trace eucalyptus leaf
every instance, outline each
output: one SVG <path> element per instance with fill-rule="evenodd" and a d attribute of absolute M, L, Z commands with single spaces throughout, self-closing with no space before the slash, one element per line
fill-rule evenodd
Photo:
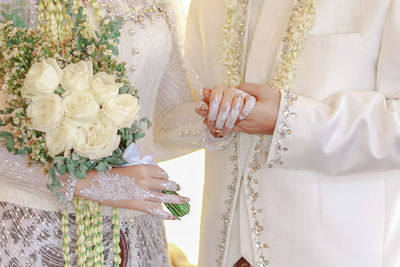
<path fill-rule="evenodd" d="M 6 147 L 9 152 L 15 152 L 15 143 L 13 135 L 9 132 L 0 132 L 0 141 L 5 142 Z"/>
<path fill-rule="evenodd" d="M 90 171 L 94 169 L 95 169 L 95 168 L 97 164 L 97 162 L 95 161 L 87 161 L 85 164 L 86 167 L 88 171 Z"/>
<path fill-rule="evenodd" d="M 77 162 L 69 158 L 67 158 L 66 161 L 66 165 L 67 169 L 70 174 L 74 174 L 77 166 L 78 164 Z"/>
<path fill-rule="evenodd" d="M 56 166 L 57 171 L 59 174 L 60 175 L 64 175 L 67 171 L 67 167 L 65 163 L 64 162 L 62 163 L 57 163 Z"/>
<path fill-rule="evenodd" d="M 109 163 L 113 165 L 120 166 L 126 164 L 126 161 L 121 158 L 112 156 L 110 157 L 109 157 L 105 160 Z"/>
<path fill-rule="evenodd" d="M 0 114 L 2 115 L 3 114 L 10 114 L 15 110 L 12 108 L 7 108 L 4 110 L 0 110 Z"/>
<path fill-rule="evenodd" d="M 85 164 L 82 163 L 78 165 L 78 167 L 75 172 L 75 177 L 78 179 L 82 179 L 86 177 L 87 175 L 87 173 L 86 173 L 88 169 L 85 165 Z"/>
<path fill-rule="evenodd" d="M 62 186 L 62 185 L 58 178 L 54 168 L 52 165 L 49 170 L 49 176 L 52 183 L 56 188 L 61 188 Z"/>
<path fill-rule="evenodd" d="M 19 149 L 15 151 L 15 153 L 20 155 L 23 154 L 28 154 L 32 152 L 32 149 L 30 148 L 21 148 L 23 149 Z"/>
<path fill-rule="evenodd" d="M 99 162 L 95 168 L 98 172 L 105 172 L 107 170 L 108 166 L 109 165 L 105 162 L 100 162 L 100 164 Z"/>

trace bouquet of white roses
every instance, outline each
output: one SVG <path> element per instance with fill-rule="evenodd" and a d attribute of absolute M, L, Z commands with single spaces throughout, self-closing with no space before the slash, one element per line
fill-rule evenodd
<path fill-rule="evenodd" d="M 146 122 L 150 128 L 150 122 L 145 119 L 137 120 L 137 113 L 139 109 L 137 102 L 137 93 L 127 80 L 124 64 L 118 63 L 116 55 L 119 32 L 122 21 L 115 20 L 102 25 L 99 39 L 84 36 L 86 18 L 81 7 L 75 19 L 74 34 L 61 43 L 51 40 L 40 30 L 29 30 L 17 27 L 10 21 L 0 25 L 1 40 L 3 60 L 0 66 L 0 83 L 6 106 L 5 110 L 0 112 L 4 115 L 0 126 L 6 126 L 8 130 L 0 133 L 0 137 L 5 141 L 9 151 L 19 154 L 27 154 L 31 162 L 43 163 L 50 176 L 49 187 L 58 197 L 62 197 L 57 190 L 61 185 L 58 176 L 68 173 L 79 179 L 86 177 L 86 172 L 95 169 L 101 172 L 115 166 L 119 166 L 126 163 L 122 158 L 123 151 L 132 143 L 144 136 L 141 126 Z"/>

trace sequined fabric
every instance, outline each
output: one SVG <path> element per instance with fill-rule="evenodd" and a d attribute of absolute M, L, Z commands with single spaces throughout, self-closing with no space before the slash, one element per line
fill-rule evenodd
<path fill-rule="evenodd" d="M 24 207 L 4 202 L 0 202 L 0 267 L 27 267 L 38 266 L 53 267 L 64 266 L 62 247 L 61 216 L 60 212 L 54 212 L 38 210 Z M 147 215 L 141 215 L 121 223 L 121 230 L 125 237 L 126 246 L 128 248 L 127 262 L 127 266 L 142 267 L 170 267 L 163 224 L 160 220 Z M 112 230 L 111 217 L 103 216 L 104 228 L 103 233 L 105 248 L 105 258 L 106 266 L 112 266 Z M 76 250 L 75 243 L 76 239 L 74 223 L 75 218 L 73 214 L 69 215 L 70 225 L 70 235 L 72 239 L 71 251 Z M 72 264 L 76 267 L 76 257 L 72 256 Z"/>

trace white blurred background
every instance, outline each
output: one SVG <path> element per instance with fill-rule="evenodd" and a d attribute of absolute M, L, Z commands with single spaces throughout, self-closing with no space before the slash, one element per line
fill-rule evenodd
<path fill-rule="evenodd" d="M 181 221 L 166 221 L 166 227 L 168 242 L 177 245 L 186 255 L 190 263 L 197 265 L 198 259 L 199 238 L 200 230 L 200 220 L 202 196 L 203 191 L 204 169 L 204 149 L 190 154 L 183 157 L 161 163 L 160 166 L 166 170 L 171 178 L 179 183 L 182 187 L 180 194 L 191 198 L 190 204 L 191 208 L 189 215 L 183 217 Z"/>
<path fill-rule="evenodd" d="M 179 183 L 182 187 L 181 194 L 191 198 L 191 212 L 180 221 L 166 222 L 167 236 L 169 242 L 178 246 L 186 255 L 190 263 L 197 265 L 198 259 L 199 238 L 200 230 L 200 222 L 202 195 L 203 191 L 204 173 L 204 149 L 185 156 L 161 163 L 160 166 L 166 170 L 171 178 Z M 190 4 L 190 0 L 172 0 L 177 7 L 178 18 L 180 19 L 179 24 L 184 27 L 186 19 L 186 15 Z"/>

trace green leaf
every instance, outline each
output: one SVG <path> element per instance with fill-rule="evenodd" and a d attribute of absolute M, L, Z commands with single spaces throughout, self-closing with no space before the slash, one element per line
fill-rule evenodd
<path fill-rule="evenodd" d="M 25 3 L 19 2 L 21 3 L 16 3 L 12 6 L 6 4 L 2 4 L 1 3 L 0 8 L 2 8 L 1 14 L 4 18 L 5 19 L 9 21 L 12 21 L 15 27 L 20 28 L 27 28 L 27 24 L 25 19 L 23 18 L 23 14 L 21 13 L 25 11 L 25 9 L 21 8 L 14 8 L 18 6 L 22 7 L 24 6 L 23 4 L 27 5 L 27 3 Z"/>
<path fill-rule="evenodd" d="M 121 158 L 113 156 L 106 158 L 106 161 L 110 164 L 117 165 L 115 166 L 120 166 L 126 164 L 126 161 Z"/>
<path fill-rule="evenodd" d="M 123 153 L 124 151 L 120 148 L 116 149 L 113 153 L 113 157 L 114 156 L 121 158 L 122 158 Z"/>
<path fill-rule="evenodd" d="M 88 169 L 85 165 L 84 163 L 80 163 L 78 166 L 78 167 L 75 172 L 75 175 L 77 179 L 82 179 L 86 177 L 87 175 L 87 173 L 86 173 Z"/>
<path fill-rule="evenodd" d="M 91 171 L 92 170 L 96 167 L 97 163 L 96 161 L 87 161 L 85 164 L 86 167 L 88 171 Z"/>
<path fill-rule="evenodd" d="M 50 190 L 52 194 L 56 196 L 57 200 L 61 203 L 64 198 L 63 194 L 57 189 L 62 189 L 62 185 L 57 176 L 53 165 L 52 165 L 49 170 L 49 176 L 47 184 L 48 189 Z"/>
<path fill-rule="evenodd" d="M 30 148 L 25 148 L 17 150 L 16 149 L 16 154 L 20 154 L 18 155 L 24 154 L 28 154 L 32 152 L 32 149 Z"/>
<path fill-rule="evenodd" d="M 129 94 L 133 88 L 132 87 L 129 83 L 124 83 L 122 87 L 120 89 L 120 94 Z"/>
<path fill-rule="evenodd" d="M 9 132 L 0 132 L 0 141 L 5 142 L 7 150 L 10 152 L 14 152 L 15 150 L 15 143 L 13 135 Z"/>
<path fill-rule="evenodd" d="M 134 138 L 133 142 L 135 142 L 140 139 L 144 137 L 145 137 L 145 133 L 141 132 L 138 132 L 140 133 L 136 133 L 134 136 Z"/>
<path fill-rule="evenodd" d="M 75 171 L 77 167 L 78 163 L 78 162 L 73 160 L 69 158 L 67 158 L 66 161 L 66 165 L 67 169 L 70 174 L 75 174 Z"/>
<path fill-rule="evenodd" d="M 68 15 L 72 18 L 74 17 L 73 10 L 73 0 L 68 0 L 66 4 L 66 10 Z"/>
<path fill-rule="evenodd" d="M 55 158 L 54 156 L 53 162 L 56 164 L 63 163 L 64 165 L 65 161 L 65 158 L 62 156 L 56 156 Z"/>
<path fill-rule="evenodd" d="M 66 91 L 60 86 L 56 89 L 55 93 L 59 95 L 61 95 Z"/>
<path fill-rule="evenodd" d="M 15 110 L 12 108 L 7 108 L 4 110 L 0 110 L 0 113 L 1 115 L 6 114 L 10 114 Z"/>
<path fill-rule="evenodd" d="M 98 172 L 105 172 L 107 170 L 108 166 L 109 165 L 105 162 L 100 162 L 100 164 L 99 162 L 95 168 Z"/>
<path fill-rule="evenodd" d="M 56 166 L 57 172 L 61 175 L 65 174 L 67 171 L 67 167 L 65 163 L 63 162 L 61 163 L 57 163 Z"/>
<path fill-rule="evenodd" d="M 56 172 L 53 166 L 51 166 L 49 170 L 49 175 L 51 182 L 51 184 L 57 188 L 62 188 L 62 185 L 58 178 L 56 174 Z"/>

